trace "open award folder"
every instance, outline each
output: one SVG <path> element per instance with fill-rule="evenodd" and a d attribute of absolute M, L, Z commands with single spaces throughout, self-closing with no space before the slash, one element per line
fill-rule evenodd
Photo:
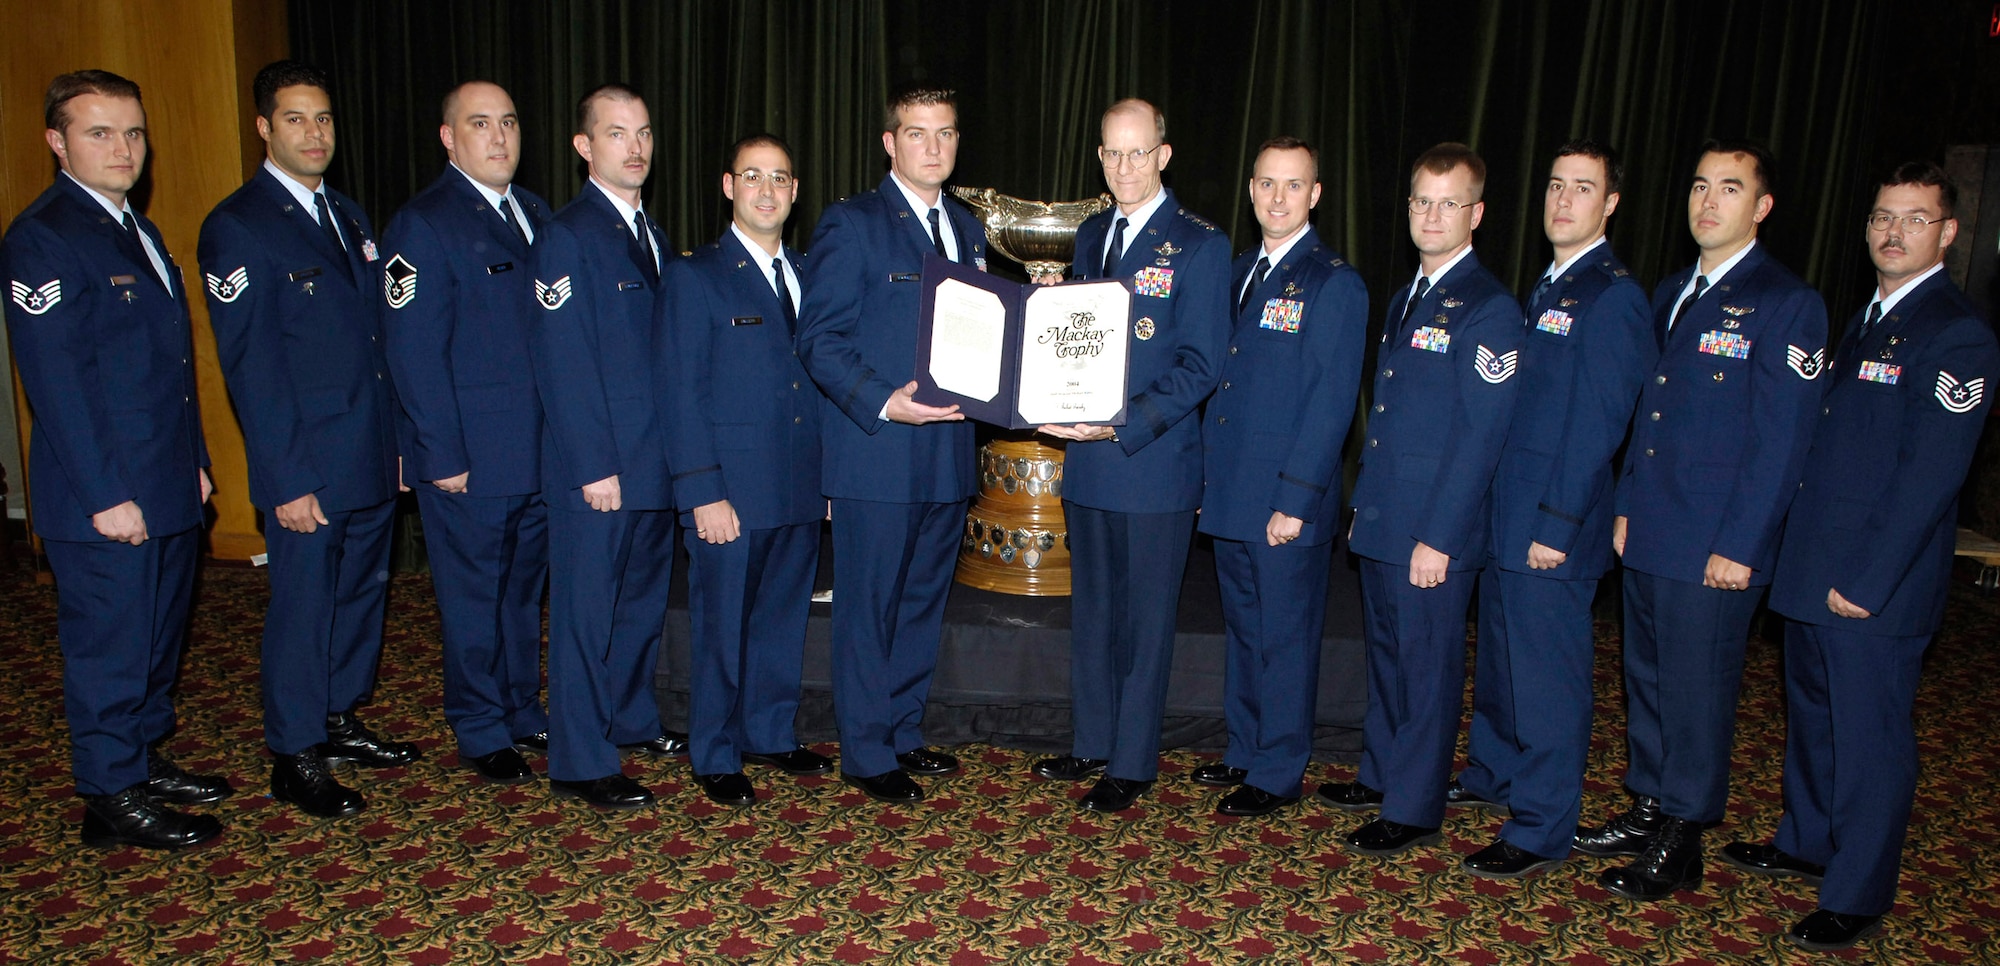
<path fill-rule="evenodd" d="M 1051 285 L 1020 284 L 929 254 L 924 258 L 915 401 L 934 406 L 958 405 L 968 418 L 1009 429 L 1082 423 L 1113 426 L 1125 424 L 1131 290 L 1121 280 L 1099 280 Z"/>

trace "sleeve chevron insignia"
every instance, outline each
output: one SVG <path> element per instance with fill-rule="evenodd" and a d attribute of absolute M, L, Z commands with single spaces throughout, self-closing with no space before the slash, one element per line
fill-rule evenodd
<path fill-rule="evenodd" d="M 544 283 L 539 279 L 535 280 L 536 297 L 544 308 L 552 311 L 558 309 L 568 300 L 572 293 L 571 276 L 565 275 L 550 283 Z"/>
<path fill-rule="evenodd" d="M 1474 363 L 1480 377 L 1488 383 L 1497 384 L 1507 381 L 1516 372 L 1518 363 L 1518 350 L 1513 350 L 1497 355 L 1483 345 L 1478 345 L 1475 350 Z"/>
<path fill-rule="evenodd" d="M 61 284 L 59 278 L 33 288 L 18 280 L 11 280 L 11 293 L 12 301 L 23 310 L 32 315 L 43 315 L 62 300 Z"/>
<path fill-rule="evenodd" d="M 1809 381 L 1815 379 L 1823 371 L 1825 362 L 1825 349 L 1821 348 L 1808 355 L 1806 351 L 1797 346 L 1787 344 L 1787 364 L 1801 378 Z"/>
<path fill-rule="evenodd" d="M 212 273 L 205 273 L 204 277 L 208 293 L 220 303 L 233 303 L 249 287 L 250 283 L 246 266 L 242 266 L 229 273 L 225 278 Z"/>
<path fill-rule="evenodd" d="M 1936 383 L 1934 395 L 1945 410 L 1957 414 L 1966 413 L 1979 406 L 1983 399 L 1984 377 L 1976 378 L 1962 383 L 1950 373 L 1941 370 Z"/>

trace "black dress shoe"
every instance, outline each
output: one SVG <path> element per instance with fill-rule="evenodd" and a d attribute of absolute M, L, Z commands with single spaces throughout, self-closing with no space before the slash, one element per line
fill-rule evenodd
<path fill-rule="evenodd" d="M 1109 764 L 1108 759 L 1083 758 L 1070 755 L 1040 759 L 1033 766 L 1033 772 L 1041 778 L 1057 781 L 1078 781 L 1093 775 L 1101 775 Z"/>
<path fill-rule="evenodd" d="M 1702 824 L 1668 816 L 1652 842 L 1633 864 L 1604 871 L 1598 877 L 1601 885 L 1614 894 L 1637 901 L 1656 901 L 1670 896 L 1674 891 L 1698 887 L 1704 876 L 1702 857 Z"/>
<path fill-rule="evenodd" d="M 200 775 L 187 772 L 169 760 L 155 748 L 149 747 L 147 751 L 147 763 L 148 777 L 143 787 L 145 793 L 157 800 L 179 804 L 204 804 L 222 801 L 233 793 L 234 789 L 227 779 L 220 776 Z"/>
<path fill-rule="evenodd" d="M 1594 827 L 1579 827 L 1573 845 L 1578 852 L 1594 857 L 1637 856 L 1643 853 L 1666 820 L 1658 799 L 1637 795 L 1632 806 L 1603 825 Z"/>
<path fill-rule="evenodd" d="M 1879 931 L 1882 916 L 1876 915 L 1853 915 L 1834 913 L 1820 908 L 1789 929 L 1786 936 L 1794 943 L 1809 950 L 1826 951 L 1848 948 Z"/>
<path fill-rule="evenodd" d="M 1773 845 L 1739 842 L 1727 844 L 1722 851 L 1721 857 L 1725 863 L 1748 872 L 1776 877 L 1795 877 L 1817 887 L 1825 874 L 1825 867 L 1788 854 Z"/>
<path fill-rule="evenodd" d="M 1437 844 L 1442 841 L 1441 829 L 1406 825 L 1379 818 L 1364 825 L 1346 837 L 1344 841 L 1350 850 L 1364 854 L 1382 856 L 1399 854 L 1415 847 Z"/>
<path fill-rule="evenodd" d="M 756 800 L 755 789 L 745 775 L 740 772 L 696 775 L 696 780 L 710 800 L 725 806 L 742 807 L 754 804 Z"/>
<path fill-rule="evenodd" d="M 182 813 L 165 807 L 151 797 L 143 783 L 110 795 L 85 795 L 85 808 L 80 837 L 86 845 L 100 848 L 124 845 L 155 849 L 182 849 L 212 840 L 222 833 L 222 825 L 211 816 Z"/>
<path fill-rule="evenodd" d="M 1525 851 L 1502 839 L 1497 839 L 1494 843 L 1464 859 L 1461 866 L 1469 873 L 1490 878 L 1520 878 L 1563 864 L 1564 857 L 1547 857 Z"/>
<path fill-rule="evenodd" d="M 473 756 L 461 755 L 461 761 L 472 769 L 486 781 L 501 784 L 517 784 L 532 781 L 535 774 L 522 755 L 513 746 L 507 746 L 485 755 Z"/>
<path fill-rule="evenodd" d="M 833 771 L 834 763 L 830 758 L 802 747 L 797 747 L 789 751 L 774 753 L 741 753 L 743 763 L 770 766 L 795 776 L 808 776 L 829 774 Z"/>
<path fill-rule="evenodd" d="M 1337 783 L 1327 782 L 1319 786 L 1313 797 L 1321 803 L 1347 811 L 1356 812 L 1379 809 L 1383 800 L 1383 793 L 1358 782 Z"/>
<path fill-rule="evenodd" d="M 327 740 L 319 746 L 320 757 L 329 765 L 346 761 L 365 767 L 382 768 L 406 765 L 419 760 L 421 753 L 415 744 L 379 738 L 351 712 L 328 715 L 326 724 Z"/>
<path fill-rule="evenodd" d="M 337 818 L 360 813 L 365 807 L 365 800 L 359 793 L 342 785 L 334 778 L 316 748 L 298 754 L 274 756 L 271 784 L 273 799 L 293 804 L 307 813 L 322 818 Z"/>
<path fill-rule="evenodd" d="M 1154 783 L 1150 780 L 1130 780 L 1111 777 L 1107 775 L 1099 779 L 1090 792 L 1079 801 L 1080 807 L 1087 810 L 1109 813 L 1122 812 L 1132 807 L 1138 798 L 1150 790 Z"/>
<path fill-rule="evenodd" d="M 545 729 L 536 733 L 514 737 L 511 743 L 518 749 L 525 749 L 545 753 L 549 750 L 549 732 Z"/>
<path fill-rule="evenodd" d="M 1242 784 L 1248 773 L 1246 769 L 1232 767 L 1222 763 L 1213 763 L 1194 768 L 1190 777 L 1197 783 L 1213 787 L 1232 787 Z"/>
<path fill-rule="evenodd" d="M 860 789 L 873 799 L 892 804 L 913 804 L 923 801 L 924 791 L 904 771 L 897 769 L 879 775 L 866 777 L 843 773 L 842 779 L 845 783 Z"/>
<path fill-rule="evenodd" d="M 632 750 L 657 757 L 679 757 L 688 755 L 689 746 L 687 734 L 667 729 L 659 736 L 636 743 L 620 745 L 621 749 Z"/>
<path fill-rule="evenodd" d="M 959 760 L 953 755 L 923 747 L 919 747 L 908 752 L 898 754 L 896 758 L 903 771 L 909 774 L 931 777 L 953 774 L 960 770 Z"/>
<path fill-rule="evenodd" d="M 1218 803 L 1216 810 L 1218 815 L 1238 817 L 1253 817 L 1267 815 L 1298 802 L 1299 797 L 1276 795 L 1251 785 L 1243 784 L 1234 791 L 1223 797 Z"/>
<path fill-rule="evenodd" d="M 1445 803 L 1448 808 L 1458 808 L 1492 810 L 1500 808 L 1500 804 L 1476 794 L 1467 789 L 1459 780 L 1453 779 L 1447 787 L 1445 798 Z"/>
<path fill-rule="evenodd" d="M 576 798 L 600 809 L 627 810 L 641 809 L 654 804 L 654 794 L 644 786 L 621 773 L 589 780 L 578 781 L 550 779 L 549 783 L 553 792 L 559 796 Z"/>

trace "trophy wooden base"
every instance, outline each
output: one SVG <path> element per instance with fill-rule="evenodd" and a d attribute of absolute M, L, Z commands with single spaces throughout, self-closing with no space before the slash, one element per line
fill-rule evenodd
<path fill-rule="evenodd" d="M 1021 596 L 1068 596 L 1071 592 L 1071 572 L 1067 530 L 1060 498 L 1064 450 L 1033 440 L 994 440 L 981 448 L 979 456 L 980 489 L 967 518 L 955 579 L 959 583 L 979 589 Z"/>

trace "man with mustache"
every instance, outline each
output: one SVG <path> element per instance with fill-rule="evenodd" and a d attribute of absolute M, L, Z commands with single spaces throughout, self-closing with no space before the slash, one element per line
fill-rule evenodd
<path fill-rule="evenodd" d="M 460 762 L 486 781 L 518 784 L 534 777 L 516 745 L 547 750 L 548 719 L 541 706 L 541 598 L 547 571 L 547 513 L 541 495 L 539 450 L 523 442 L 540 438 L 542 415 L 528 352 L 529 332 L 537 320 L 528 257 L 537 229 L 554 214 L 541 199 L 512 183 L 523 144 L 518 115 L 505 89 L 476 80 L 456 87 L 444 97 L 439 134 L 450 162 L 438 179 L 396 214 L 384 234 L 382 280 L 389 363 L 402 406 L 406 471 L 416 491 L 442 624 L 444 714 L 458 742 Z"/>
<path fill-rule="evenodd" d="M 272 796 L 319 817 L 349 816 L 365 808 L 364 796 L 336 781 L 327 766 L 344 760 L 375 769 L 405 765 L 421 757 L 415 744 L 378 738 L 355 713 L 372 691 L 382 643 L 394 503 L 401 482 L 396 433 L 398 406 L 389 377 L 376 291 L 381 257 L 361 206 L 324 183 L 336 142 L 328 78 L 314 67 L 281 60 L 260 70 L 253 83 L 258 129 L 268 156 L 255 177 L 212 210 L 201 230 L 199 252 L 222 369 L 246 440 L 251 501 L 264 511 L 271 594 L 261 653 L 266 741 L 273 755 Z"/>
<path fill-rule="evenodd" d="M 2000 385 L 2000 355 L 1992 328 L 1945 273 L 1944 255 L 1957 236 L 1956 189 L 1935 164 L 1914 161 L 1897 167 L 1880 185 L 1864 231 L 1879 282 L 1869 305 L 1850 322 L 1827 372 L 1828 386 L 1777 558 L 1770 607 L 1786 616 L 1784 673 L 1788 700 L 1783 816 L 1772 844 L 1730 843 L 1722 852 L 1724 862 L 1757 874 L 1799 878 L 1818 886 L 1818 908 L 1787 931 L 1791 941 L 1814 951 L 1848 947 L 1876 931 L 1893 904 L 1918 767 L 1912 710 L 1924 653 L 1944 612 L 1956 532 L 1957 496 Z"/>
<path fill-rule="evenodd" d="M 1599 880 L 1612 894 L 1650 902 L 1698 884 L 1703 876 L 1702 829 L 1724 817 L 1737 697 L 1750 623 L 1772 571 L 1781 523 L 1795 491 L 1823 389 L 1827 319 L 1821 297 L 1776 261 L 1757 239 L 1774 203 L 1772 160 L 1762 148 L 1744 141 L 1711 141 L 1703 146 L 1689 190 L 1688 219 L 1701 259 L 1656 288 L 1652 307 L 1660 358 L 1643 384 L 1617 497 L 1612 543 L 1624 563 L 1624 655 L 1628 710 L 1628 769 L 1624 780 L 1634 804 L 1604 825 L 1577 831 L 1574 848 L 1592 856 L 1636 856 L 1630 864 L 1601 872 Z"/>
<path fill-rule="evenodd" d="M 542 441 L 543 494 L 549 508 L 550 586 L 548 775 L 554 793 L 608 809 L 638 809 L 653 804 L 653 792 L 621 772 L 620 747 L 660 757 L 686 753 L 685 735 L 663 730 L 651 684 L 667 606 L 674 522 L 661 392 L 654 367 L 654 305 L 664 265 L 673 251 L 664 230 L 645 212 L 641 192 L 650 171 L 654 134 L 645 100 L 626 86 L 606 83 L 579 99 L 572 145 L 590 172 L 576 198 L 553 217 L 532 248 L 533 297 L 540 313 L 530 340 L 535 379 L 545 414 Z"/>

